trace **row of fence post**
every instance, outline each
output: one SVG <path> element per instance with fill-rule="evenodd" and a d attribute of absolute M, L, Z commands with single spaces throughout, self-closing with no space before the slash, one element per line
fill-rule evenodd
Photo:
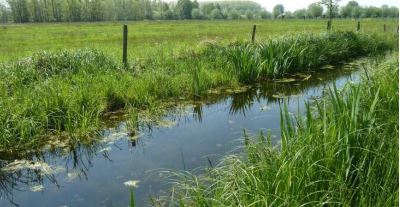
<path fill-rule="evenodd" d="M 361 23 L 359 20 L 357 23 L 357 28 L 356 30 L 358 33 L 361 29 Z M 330 21 L 327 21 L 327 29 L 328 31 L 331 30 L 332 26 Z M 383 32 L 386 33 L 387 31 L 387 27 L 385 23 L 383 26 Z M 399 26 L 397 26 L 397 30 L 396 31 L 398 35 L 399 32 Z"/>
<path fill-rule="evenodd" d="M 127 45 L 128 29 L 127 25 L 123 25 L 123 54 L 122 61 L 125 67 L 127 67 Z M 253 44 L 255 42 L 256 30 L 256 25 L 253 25 L 251 40 Z M 327 29 L 329 32 L 332 28 L 332 24 L 331 21 L 328 21 L 327 24 Z M 361 23 L 362 22 L 358 21 L 356 30 L 358 33 L 361 29 Z M 386 33 L 387 29 L 387 27 L 385 23 L 383 26 L 383 32 Z M 397 27 L 397 34 L 399 34 L 399 24 Z"/>

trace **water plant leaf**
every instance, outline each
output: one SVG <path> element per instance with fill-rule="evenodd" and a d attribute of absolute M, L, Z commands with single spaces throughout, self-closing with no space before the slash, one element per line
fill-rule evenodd
<path fill-rule="evenodd" d="M 164 128 L 171 128 L 177 125 L 177 122 L 175 121 L 173 121 L 166 119 L 158 121 L 157 122 L 157 126 Z"/>
<path fill-rule="evenodd" d="M 284 94 L 280 93 L 272 95 L 273 98 L 282 99 L 283 98 L 287 98 L 288 96 Z"/>
<path fill-rule="evenodd" d="M 44 190 L 44 186 L 42 185 L 34 185 L 36 186 L 31 186 L 30 189 L 30 191 L 35 192 L 43 191 Z"/>
<path fill-rule="evenodd" d="M 10 173 L 22 170 L 38 170 L 43 175 L 48 175 L 61 172 L 65 170 L 65 169 L 59 166 L 55 167 L 52 167 L 46 163 L 45 162 L 37 161 L 36 162 L 27 160 L 15 160 L 7 165 L 0 170 L 4 172 Z"/>
<path fill-rule="evenodd" d="M 320 68 L 322 70 L 331 70 L 336 68 L 332 65 L 325 65 Z"/>
<path fill-rule="evenodd" d="M 127 136 L 129 134 L 126 132 L 114 132 L 110 133 L 107 137 L 106 135 L 102 140 L 103 143 L 107 143 L 111 144 L 118 140 L 119 140 Z"/>
<path fill-rule="evenodd" d="M 76 179 L 78 177 L 79 177 L 80 172 L 78 170 L 74 170 L 68 173 L 67 174 L 67 181 L 71 182 L 72 181 Z"/>
<path fill-rule="evenodd" d="M 274 82 L 277 83 L 289 83 L 297 81 L 296 79 L 292 78 L 284 78 L 280 79 L 275 79 Z"/>
<path fill-rule="evenodd" d="M 305 77 L 301 80 L 305 81 L 310 79 L 312 75 L 309 75 Z"/>
<path fill-rule="evenodd" d="M 108 147 L 103 148 L 98 151 L 99 153 L 104 152 L 111 151 L 112 149 L 112 148 L 108 146 Z"/>

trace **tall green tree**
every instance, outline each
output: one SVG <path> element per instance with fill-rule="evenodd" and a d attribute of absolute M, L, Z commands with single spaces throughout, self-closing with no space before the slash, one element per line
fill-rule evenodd
<path fill-rule="evenodd" d="M 359 13 L 361 13 L 360 7 L 357 1 L 349 1 L 345 6 L 340 9 L 340 14 L 341 16 L 346 18 L 347 17 L 352 17 L 359 16 L 358 12 Z"/>
<path fill-rule="evenodd" d="M 193 3 L 189 0 L 178 0 L 176 8 L 177 15 L 182 19 L 191 19 L 191 15 L 193 7 Z"/>
<path fill-rule="evenodd" d="M 193 9 L 192 10 L 192 14 L 191 15 L 193 19 L 202 19 L 202 15 L 200 9 L 196 8 L 195 8 Z"/>
<path fill-rule="evenodd" d="M 273 9 L 273 14 L 274 18 L 278 18 L 278 17 L 283 15 L 284 13 L 284 6 L 281 4 L 276 5 Z"/>
<path fill-rule="evenodd" d="M 321 16 L 322 16 L 323 12 L 323 7 L 318 3 L 313 3 L 308 6 L 308 11 L 309 15 L 315 18 L 317 18 Z"/>
<path fill-rule="evenodd" d="M 27 0 L 9 0 L 7 1 L 11 9 L 11 11 L 14 22 L 19 23 L 29 22 L 30 20 L 30 14 L 28 10 L 28 5 Z"/>
<path fill-rule="evenodd" d="M 4 5 L 0 3 L 0 22 L 3 23 L 7 23 L 9 20 L 9 14 L 10 16 L 9 12 L 10 13 L 7 7 Z"/>
<path fill-rule="evenodd" d="M 332 20 L 334 12 L 334 11 L 338 9 L 338 5 L 340 1 L 341 0 L 322 0 L 321 3 L 322 4 L 326 6 L 327 7 L 327 11 L 329 19 L 329 26 L 330 24 L 329 28 L 331 31 L 332 27 Z"/>
<path fill-rule="evenodd" d="M 300 18 L 299 19 L 303 18 L 307 16 L 307 10 L 305 9 L 298 9 L 300 10 L 296 10 L 293 12 L 293 16 L 296 18 Z"/>

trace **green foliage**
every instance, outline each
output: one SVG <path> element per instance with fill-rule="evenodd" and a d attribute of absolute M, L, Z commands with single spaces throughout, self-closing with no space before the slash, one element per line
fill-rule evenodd
<path fill-rule="evenodd" d="M 10 12 L 8 8 L 4 5 L 1 2 L 0 5 L 0 22 L 3 23 L 8 23 L 10 17 L 8 16 L 10 16 Z"/>
<path fill-rule="evenodd" d="M 316 3 L 313 3 L 309 5 L 308 10 L 309 15 L 316 18 L 319 17 L 321 17 L 323 12 L 323 8 L 320 4 Z"/>
<path fill-rule="evenodd" d="M 176 7 L 176 10 L 177 14 L 180 18 L 181 19 L 190 19 L 192 18 L 191 14 L 192 15 L 193 4 L 192 3 L 190 0 L 178 0 Z"/>
<path fill-rule="evenodd" d="M 284 8 L 285 7 L 281 4 L 277 4 L 279 5 L 274 6 L 273 10 L 273 14 L 274 18 L 277 18 L 283 15 L 285 11 Z"/>
<path fill-rule="evenodd" d="M 332 21 L 333 16 L 334 18 L 334 13 L 338 8 L 338 7 L 340 0 L 321 0 L 321 2 L 320 3 L 326 6 L 327 10 L 328 18 L 329 16 L 330 21 Z"/>
<path fill-rule="evenodd" d="M 176 173 L 175 186 L 171 196 L 159 202 L 166 205 L 195 206 L 336 206 L 397 206 L 399 189 L 398 138 L 399 134 L 398 109 L 398 53 L 392 55 L 390 59 L 380 64 L 372 63 L 365 69 L 369 74 L 360 85 L 348 84 L 344 89 L 339 90 L 335 87 L 328 89 L 322 99 L 307 104 L 307 108 L 304 116 L 292 117 L 288 111 L 287 106 L 283 105 L 281 116 L 281 137 L 282 141 L 279 147 L 272 147 L 271 142 L 271 137 L 262 134 L 256 139 L 252 139 L 245 135 L 244 141 L 245 151 L 245 156 L 227 156 L 216 167 L 207 170 L 200 176 L 195 176 L 188 172 Z"/>
<path fill-rule="evenodd" d="M 14 22 L 19 23 L 29 22 L 30 16 L 30 14 L 28 10 L 28 4 L 27 0 L 9 0 L 7 1 L 10 7 L 12 16 L 14 21 Z"/>
<path fill-rule="evenodd" d="M 202 19 L 203 17 L 201 13 L 200 9 L 196 8 L 192 10 L 191 17 L 194 19 Z"/>
<path fill-rule="evenodd" d="M 215 8 L 215 9 L 212 10 L 210 14 L 210 18 L 213 19 L 223 19 L 224 17 L 220 9 Z"/>
<path fill-rule="evenodd" d="M 294 17 L 300 19 L 308 16 L 307 14 L 307 10 L 305 9 L 300 9 L 293 12 Z"/>
<path fill-rule="evenodd" d="M 327 64 L 335 64 L 346 60 L 364 55 L 382 52 L 389 49 L 393 49 L 396 40 L 391 40 L 394 42 L 387 42 L 378 36 L 364 35 L 359 35 L 352 32 L 334 32 L 322 35 L 308 34 L 307 33 L 299 35 L 274 39 L 266 42 L 254 45 L 250 43 L 236 43 L 229 46 L 225 49 L 226 56 L 229 62 L 232 62 L 233 73 L 239 77 L 239 81 L 243 83 L 250 83 L 259 80 L 266 79 L 271 77 L 276 78 L 284 75 L 307 70 L 312 70 Z"/>

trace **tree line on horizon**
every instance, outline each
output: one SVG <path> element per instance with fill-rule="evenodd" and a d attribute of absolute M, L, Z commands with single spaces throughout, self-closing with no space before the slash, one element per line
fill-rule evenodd
<path fill-rule="evenodd" d="M 310 4 L 307 8 L 301 9 L 294 11 L 285 11 L 284 5 L 279 4 L 274 7 L 272 13 L 264 9 L 257 3 L 250 1 L 226 1 L 206 2 L 200 3 L 195 0 L 179 0 L 176 2 L 165 2 L 161 0 L 7 0 L 7 5 L 0 4 L 0 22 L 4 23 L 11 22 L 17 23 L 38 22 L 83 22 L 106 21 L 150 20 L 171 20 L 194 19 L 267 19 L 290 18 L 324 18 L 329 15 L 324 11 L 323 4 L 318 2 Z M 333 10 L 332 17 L 350 18 L 399 17 L 399 10 L 397 7 L 384 5 L 380 7 L 368 6 L 370 7 L 362 7 L 355 1 L 351 1 L 340 9 L 337 5 Z"/>

